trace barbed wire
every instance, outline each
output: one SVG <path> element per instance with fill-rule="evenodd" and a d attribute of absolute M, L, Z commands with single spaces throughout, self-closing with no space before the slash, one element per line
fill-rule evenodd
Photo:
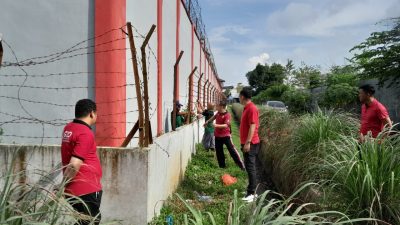
<path fill-rule="evenodd" d="M 20 107 L 26 115 L 19 115 L 18 112 L 6 112 L 0 111 L 0 113 L 10 120 L 0 122 L 0 128 L 8 124 L 19 124 L 22 126 L 31 124 L 41 126 L 42 136 L 38 135 L 35 136 L 5 133 L 2 137 L 36 139 L 40 139 L 40 145 L 42 145 L 44 139 L 61 139 L 61 136 L 50 136 L 46 135 L 45 128 L 49 130 L 48 126 L 62 127 L 75 118 L 58 118 L 52 119 L 44 118 L 40 118 L 32 111 L 25 107 L 25 103 L 40 104 L 57 107 L 73 108 L 76 104 L 46 101 L 33 96 L 26 98 L 21 98 L 21 90 L 26 89 L 48 90 L 55 91 L 68 91 L 80 89 L 101 89 L 124 88 L 137 85 L 135 83 L 131 83 L 113 86 L 98 86 L 94 85 L 70 86 L 45 86 L 36 84 L 32 85 L 27 85 L 28 79 L 35 78 L 63 77 L 101 75 L 113 76 L 133 74 L 133 71 L 73 71 L 29 74 L 24 68 L 51 63 L 55 63 L 85 55 L 98 54 L 116 51 L 123 51 L 130 50 L 130 48 L 106 48 L 114 42 L 121 42 L 127 39 L 126 32 L 122 31 L 125 25 L 118 28 L 112 29 L 102 34 L 79 42 L 64 50 L 45 55 L 20 60 L 10 44 L 3 38 L 3 42 L 8 47 L 14 57 L 15 61 L 4 62 L 1 68 L 16 67 L 22 71 L 13 75 L 9 72 L 6 74 L 0 74 L 0 78 L 15 77 L 25 78 L 18 84 L 1 82 L 0 87 L 18 88 L 18 92 L 17 96 L 0 95 L 0 99 L 18 101 Z M 142 71 L 146 66 L 148 75 L 147 80 L 150 84 L 156 81 L 152 81 L 153 63 L 158 61 L 156 54 L 149 43 L 146 47 L 146 65 L 142 65 L 141 54 L 138 54 L 138 65 Z M 132 113 L 139 113 L 138 109 L 134 110 L 104 114 L 98 114 L 99 121 L 95 124 L 134 124 L 138 121 L 100 121 L 104 118 L 117 115 L 126 115 Z M 116 31 L 121 31 L 121 36 L 108 40 L 91 44 L 87 46 L 82 46 L 86 43 Z M 131 100 L 137 100 L 137 96 L 132 98 L 127 98 L 95 102 L 99 105 L 104 104 L 109 104 Z M 150 120 L 157 113 L 157 108 L 149 101 Z M 132 26 L 136 34 L 134 38 L 144 39 L 145 35 L 141 34 L 136 27 Z M 144 81 L 142 81 L 138 84 L 143 97 L 144 95 Z M 96 137 L 107 139 L 123 139 L 126 137 Z M 197 85 L 197 80 L 200 75 L 197 71 L 194 75 L 196 82 L 193 84 Z M 187 90 L 185 95 L 180 96 L 186 100 L 190 97 Z M 104 49 L 97 50 L 97 48 L 104 45 Z M 169 156 L 169 153 L 163 148 L 159 146 Z M 169 104 L 173 105 L 175 103 L 171 102 Z"/>
<path fill-rule="evenodd" d="M 51 90 L 63 90 L 82 89 L 110 89 L 121 88 L 131 86 L 135 86 L 135 84 L 134 83 L 131 83 L 127 84 L 120 85 L 114 86 L 81 86 L 63 87 L 51 87 L 41 86 L 25 85 L 7 84 L 0 84 L 0 87 L 18 87 L 34 89 Z"/>
<path fill-rule="evenodd" d="M 33 103 L 38 104 L 43 104 L 60 107 L 73 107 L 76 105 L 74 104 L 61 104 L 49 102 L 32 100 L 20 98 L 9 96 L 0 96 L 0 98 L 10 99 L 15 100 L 21 100 L 21 101 Z M 133 98 L 129 98 L 116 100 L 100 102 L 96 102 L 97 105 L 115 103 L 120 102 L 124 102 L 130 100 L 134 100 L 138 98 L 134 97 Z"/>

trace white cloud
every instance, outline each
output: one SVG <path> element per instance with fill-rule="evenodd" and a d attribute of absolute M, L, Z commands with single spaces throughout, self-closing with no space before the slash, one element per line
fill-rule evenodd
<path fill-rule="evenodd" d="M 269 16 L 267 20 L 267 31 L 283 35 L 292 35 L 318 37 L 319 36 L 333 36 L 338 28 L 342 29 L 349 28 L 354 26 L 367 25 L 373 24 L 383 19 L 399 14 L 400 10 L 399 0 L 384 0 L 380 1 L 374 0 L 346 0 L 324 1 L 319 1 L 301 0 L 303 1 L 289 3 L 283 10 L 276 11 Z"/>
<path fill-rule="evenodd" d="M 249 31 L 249 29 L 239 25 L 228 25 L 224 26 L 216 27 L 212 29 L 211 28 L 210 37 L 210 41 L 214 43 L 221 42 L 228 42 L 231 40 L 229 36 L 228 38 L 228 35 L 236 34 L 237 35 L 244 35 L 248 33 Z"/>
<path fill-rule="evenodd" d="M 254 56 L 248 59 L 248 63 L 249 69 L 253 69 L 257 64 L 266 64 L 270 58 L 270 55 L 267 53 L 263 53 L 257 56 Z"/>

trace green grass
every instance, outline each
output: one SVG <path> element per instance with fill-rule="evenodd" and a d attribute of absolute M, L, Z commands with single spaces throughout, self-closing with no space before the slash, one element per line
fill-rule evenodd
<path fill-rule="evenodd" d="M 213 214 L 216 224 L 226 224 L 227 217 L 227 213 L 229 209 L 229 203 L 232 199 L 235 189 L 239 190 L 239 194 L 246 189 L 247 183 L 247 174 L 239 169 L 231 158 L 227 150 L 225 149 L 226 162 L 227 168 L 221 170 L 218 166 L 217 160 L 214 152 L 206 152 L 201 145 L 197 145 L 197 154 L 193 156 L 186 170 L 184 179 L 176 191 L 183 199 L 187 200 L 198 209 L 204 212 L 210 212 Z M 182 224 L 184 220 L 184 214 L 190 214 L 190 212 L 184 204 L 174 195 L 165 202 L 160 214 L 151 224 L 166 224 L 166 217 L 169 215 L 173 216 L 174 224 Z M 232 138 L 235 145 L 241 155 L 240 148 L 240 143 L 238 129 L 238 124 L 232 120 Z M 221 176 L 226 173 L 238 178 L 238 182 L 230 186 L 224 186 L 221 180 Z M 212 202 L 204 202 L 198 201 L 195 192 L 206 195 L 211 196 Z M 231 109 L 229 109 L 231 114 Z"/>

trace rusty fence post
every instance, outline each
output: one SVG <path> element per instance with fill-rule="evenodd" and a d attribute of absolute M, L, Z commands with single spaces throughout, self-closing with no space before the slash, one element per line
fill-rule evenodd
<path fill-rule="evenodd" d="M 210 102 L 210 90 L 211 82 L 208 83 L 207 92 L 207 102 Z"/>
<path fill-rule="evenodd" d="M 202 78 L 204 74 L 205 73 L 202 73 L 199 78 L 198 81 L 198 91 L 197 96 L 198 98 L 197 100 L 200 104 L 201 100 L 201 84 Z"/>
<path fill-rule="evenodd" d="M 179 88 L 177 84 L 178 80 L 177 75 L 177 71 L 179 64 L 180 61 L 184 52 L 185 51 L 181 51 L 178 57 L 174 66 L 174 85 L 173 102 L 173 108 L 172 125 L 172 130 L 175 131 L 176 129 L 176 120 L 177 112 L 176 103 L 178 100 L 178 95 L 177 97 L 178 89 Z"/>
<path fill-rule="evenodd" d="M 138 68 L 137 55 L 136 49 L 133 36 L 132 26 L 130 22 L 128 22 L 127 25 L 128 34 L 132 59 L 133 68 L 134 72 L 135 83 L 137 100 L 138 104 L 139 121 L 138 125 L 139 135 L 139 146 L 143 148 L 144 136 L 143 130 L 144 126 L 144 122 L 143 107 L 142 97 L 140 87 L 140 80 Z"/>
<path fill-rule="evenodd" d="M 209 84 L 209 80 L 206 80 L 206 81 L 203 87 L 203 107 L 207 106 L 206 105 L 206 101 L 207 101 L 206 97 L 207 91 L 206 93 L 208 82 Z"/>
<path fill-rule="evenodd" d="M 189 97 L 188 110 L 188 114 L 186 120 L 186 124 L 190 124 L 188 123 L 192 122 L 192 113 L 193 97 L 194 97 L 193 92 L 193 76 L 195 72 L 197 69 L 197 67 L 195 67 L 192 71 L 190 75 L 189 76 Z"/>
<path fill-rule="evenodd" d="M 144 147 L 148 147 L 152 136 L 150 126 L 151 126 L 150 122 L 149 113 L 149 103 L 148 82 L 148 73 L 147 69 L 146 52 L 146 48 L 151 37 L 156 27 L 156 25 L 152 25 L 142 44 L 141 49 L 142 72 L 143 76 L 144 88 L 144 108 L 145 120 L 144 131 L 145 135 L 144 142 Z"/>

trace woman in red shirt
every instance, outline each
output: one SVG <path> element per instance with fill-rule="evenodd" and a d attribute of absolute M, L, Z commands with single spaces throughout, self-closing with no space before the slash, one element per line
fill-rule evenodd
<path fill-rule="evenodd" d="M 215 137 L 215 144 L 216 154 L 218 162 L 220 168 L 225 168 L 226 166 L 225 161 L 225 157 L 223 149 L 224 144 L 226 146 L 232 158 L 237 165 L 243 170 L 245 170 L 244 164 L 241 158 L 232 141 L 231 134 L 231 128 L 230 123 L 231 117 L 230 113 L 226 109 L 226 105 L 227 105 L 225 101 L 221 101 L 217 106 L 218 113 L 215 115 L 207 121 L 206 121 L 205 125 L 214 120 L 217 122 L 213 125 L 215 129 L 214 133 Z"/>

